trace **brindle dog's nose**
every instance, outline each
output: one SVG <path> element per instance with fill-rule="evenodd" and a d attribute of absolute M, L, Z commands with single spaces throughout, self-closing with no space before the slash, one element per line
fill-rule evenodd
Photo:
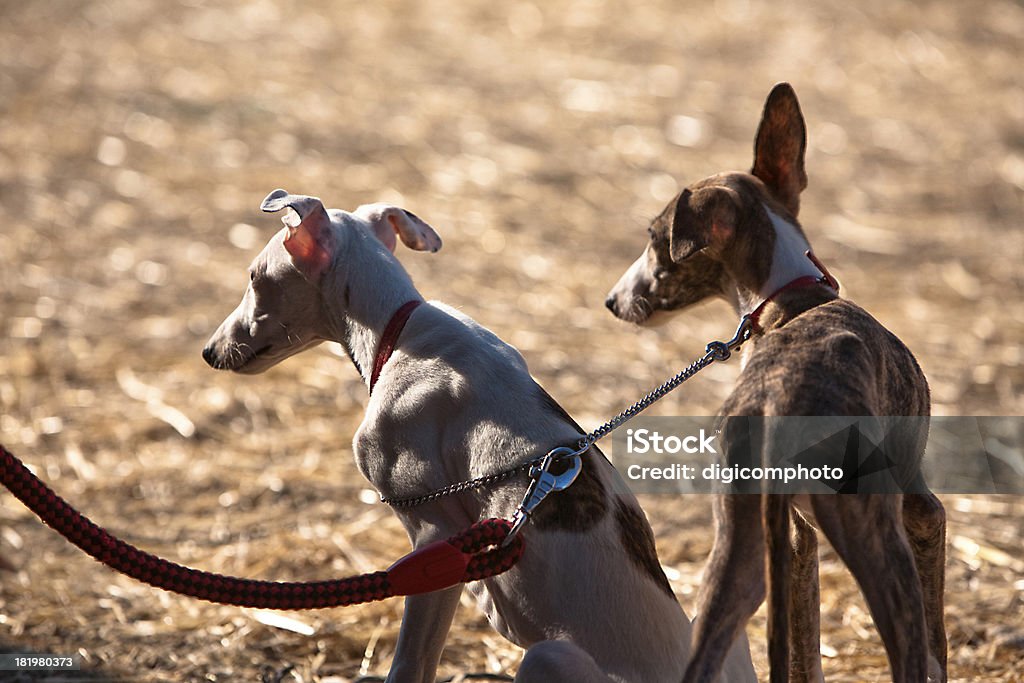
<path fill-rule="evenodd" d="M 612 313 L 617 315 L 616 306 L 616 300 L 614 296 L 608 296 L 605 301 L 605 305 Z"/>
<path fill-rule="evenodd" d="M 203 359 L 212 367 L 214 367 L 215 359 L 215 353 L 212 345 L 208 345 L 203 349 L 202 354 Z"/>

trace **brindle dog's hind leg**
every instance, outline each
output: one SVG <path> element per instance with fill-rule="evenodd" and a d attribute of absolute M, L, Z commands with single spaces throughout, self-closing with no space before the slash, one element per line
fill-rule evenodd
<path fill-rule="evenodd" d="M 929 680 L 939 683 L 947 680 L 947 644 L 944 626 L 944 583 L 946 515 L 942 505 L 934 493 L 923 494 L 908 494 L 903 497 L 903 523 L 914 555 L 923 593 L 930 654 L 929 665 Z"/>
<path fill-rule="evenodd" d="M 838 494 L 812 496 L 811 500 L 817 522 L 836 551 L 851 571 L 861 588 L 887 652 L 894 683 L 920 683 L 927 680 L 928 652 L 922 589 L 911 548 L 900 520 L 901 494 Z"/>
<path fill-rule="evenodd" d="M 820 610 L 818 548 L 817 533 L 813 525 L 806 521 L 799 510 L 795 510 L 791 517 L 793 521 L 792 542 L 791 581 L 789 594 L 790 630 L 790 680 L 794 683 L 821 683 L 824 679 L 821 665 L 820 646 Z"/>

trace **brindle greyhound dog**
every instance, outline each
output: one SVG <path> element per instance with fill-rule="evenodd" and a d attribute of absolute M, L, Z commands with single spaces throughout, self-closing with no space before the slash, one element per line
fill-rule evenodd
<path fill-rule="evenodd" d="M 735 389 L 722 408 L 724 443 L 728 443 L 730 416 L 928 416 L 930 407 L 927 383 L 910 350 L 865 311 L 838 295 L 838 285 L 813 256 L 797 217 L 801 192 L 808 182 L 804 169 L 805 125 L 794 90 L 786 83 L 777 85 L 768 96 L 756 137 L 752 172 L 721 173 L 701 180 L 684 189 L 651 224 L 649 245 L 612 290 L 605 304 L 618 317 L 641 325 L 714 296 L 725 298 L 738 314 L 754 318 L 753 338 L 744 345 L 743 369 Z M 945 513 L 940 501 L 917 481 L 921 494 L 864 495 L 722 495 L 715 502 L 716 535 L 699 598 L 691 660 L 684 681 L 714 681 L 724 654 L 765 595 L 765 547 L 769 556 L 769 633 L 772 680 L 786 680 L 789 666 L 796 681 L 821 680 L 816 526 L 823 532 L 858 581 L 886 648 L 894 682 L 944 681 L 946 677 L 946 640 L 943 623 Z M 915 469 L 924 452 L 927 419 L 890 456 Z M 795 509 L 795 537 L 787 539 L 790 508 Z"/>

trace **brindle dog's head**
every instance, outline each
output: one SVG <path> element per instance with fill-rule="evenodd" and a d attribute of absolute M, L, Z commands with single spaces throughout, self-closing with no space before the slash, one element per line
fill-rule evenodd
<path fill-rule="evenodd" d="M 807 132 L 796 95 L 789 83 L 780 83 L 769 93 L 755 140 L 754 163 L 750 173 L 724 173 L 705 178 L 687 187 L 665 207 L 648 228 L 649 241 L 645 249 L 609 293 L 605 304 L 618 318 L 641 325 L 659 321 L 666 317 L 657 313 L 678 311 L 713 296 L 733 298 L 738 286 L 756 291 L 768 276 L 775 236 L 766 208 L 796 225 L 800 192 L 808 185 L 804 165 Z"/>

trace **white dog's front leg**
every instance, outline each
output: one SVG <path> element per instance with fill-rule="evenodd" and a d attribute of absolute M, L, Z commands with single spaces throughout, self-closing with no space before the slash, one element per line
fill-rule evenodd
<path fill-rule="evenodd" d="M 386 683 L 434 683 L 437 667 L 461 595 L 462 584 L 440 591 L 407 597 L 394 659 Z"/>

